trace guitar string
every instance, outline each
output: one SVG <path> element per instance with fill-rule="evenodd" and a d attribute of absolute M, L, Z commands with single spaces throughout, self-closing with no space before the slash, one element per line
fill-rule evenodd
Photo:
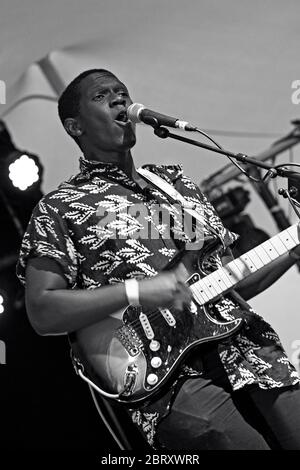
<path fill-rule="evenodd" d="M 162 314 L 160 310 L 156 309 L 151 311 L 146 314 L 148 320 L 152 320 L 156 318 L 161 318 Z M 209 298 L 208 296 L 208 300 L 205 300 L 205 299 L 201 293 L 201 291 L 195 286 L 194 285 L 194 290 L 196 290 L 198 295 L 203 298 L 204 302 L 203 306 L 200 305 L 196 298 L 194 293 L 194 297 L 197 302 L 200 306 L 201 307 L 203 307 L 205 303 L 212 301 L 214 297 L 217 297 L 214 294 L 212 298 Z M 133 327 L 137 326 L 136 327 L 140 326 L 143 328 L 142 324 L 139 318 L 130 322 L 126 324 Z M 275 246 L 272 244 L 271 239 L 268 240 L 259 246 L 263 247 L 262 246 L 262 245 L 266 245 L 271 242 L 272 247 L 279 257 L 280 255 Z M 289 232 L 289 229 L 286 229 L 289 234 L 291 239 L 292 239 L 293 243 L 297 243 Z M 283 242 L 285 241 L 280 238 L 281 241 L 287 250 L 289 250 L 288 246 Z M 228 276 L 226 272 L 222 267 L 221 270 L 222 271 L 226 274 L 227 278 L 231 280 Z M 198 282 L 200 283 L 204 281 L 209 276 L 207 276 L 199 281 Z M 218 272 L 216 271 L 215 271 L 209 275 L 210 276 L 212 276 Z M 172 309 L 174 312 L 174 308 L 171 307 L 170 309 L 166 309 L 169 310 L 172 314 Z M 250 250 L 255 252 L 255 251 L 256 246 L 254 249 Z M 228 289 L 233 288 L 234 284 L 230 287 Z M 265 250 L 265 253 L 268 254 L 268 251 Z M 257 253 L 255 254 L 261 259 Z M 233 264 L 235 261 L 237 260 L 233 260 Z M 271 263 L 272 259 L 270 259 Z M 237 265 L 236 267 L 239 269 Z M 204 287 L 206 287 L 205 284 Z M 219 295 L 218 292 L 217 295 Z"/>
<path fill-rule="evenodd" d="M 197 289 L 197 295 L 204 299 L 204 304 L 212 301 L 214 297 L 218 296 L 222 291 L 219 294 L 213 284 L 217 281 L 212 277 L 213 281 L 208 286 L 206 285 L 207 279 L 205 282 L 206 277 L 198 282 L 202 281 L 204 289 Z M 157 176 L 146 170 L 143 172 L 138 171 L 140 174 L 160 191 L 162 189 L 159 184 L 157 184 Z M 165 181 L 162 181 L 164 189 L 164 191 L 171 200 L 178 202 L 182 204 L 182 196 L 176 189 L 172 187 L 172 193 L 171 193 L 165 189 L 166 183 Z M 209 226 L 206 220 L 206 214 L 204 214 L 204 218 L 201 217 L 205 227 L 207 228 L 209 233 L 211 233 L 219 238 L 224 247 L 224 243 L 219 234 Z M 148 320 L 160 317 L 162 316 L 161 310 L 157 309 L 149 312 L 148 311 L 146 316 Z M 132 325 L 141 326 L 144 330 L 142 323 L 140 319 L 137 319 L 128 324 Z M 206 290 L 210 291 L 211 287 L 214 289 L 217 295 L 213 295 L 210 299 L 206 293 Z M 232 283 L 232 279 L 228 275 L 225 269 L 223 272 L 230 284 Z M 243 277 L 243 274 L 240 270 L 237 264 L 235 262 L 235 266 L 241 273 Z M 174 189 L 175 189 L 175 194 L 179 194 L 179 198 L 174 196 Z M 271 244 L 279 256 L 278 250 Z M 233 287 L 235 283 L 227 289 L 229 289 Z M 205 301 L 205 295 L 209 299 Z M 172 308 L 168 309 L 172 314 Z M 197 213 L 198 217 L 197 218 L 201 215 Z M 223 281 L 226 285 L 224 278 Z M 210 273 L 213 276 L 214 273 Z M 170 185 L 167 183 L 168 187 Z M 203 291 L 204 295 L 201 293 Z M 197 303 L 199 303 L 197 300 L 196 298 Z M 252 261 L 250 256 L 250 260 Z M 250 274 L 249 272 L 246 274 Z M 150 324 L 151 330 L 152 328 Z"/>
<path fill-rule="evenodd" d="M 158 310 L 154 310 L 154 311 L 147 312 L 147 318 L 149 319 L 153 319 L 156 317 L 161 317 L 162 313 Z M 204 303 L 204 304 L 210 302 L 216 296 L 215 294 L 210 299 L 208 296 L 208 300 L 205 300 L 204 296 L 200 293 L 203 292 L 194 286 L 194 289 L 198 292 L 196 293 L 202 297 L 203 297 Z M 281 255 L 269 239 L 261 245 L 267 244 L 266 245 L 271 243 L 273 249 L 279 257 Z M 142 327 L 141 321 L 138 319 L 129 323 L 131 326 L 136 324 Z M 283 240 L 281 240 L 286 249 L 289 250 L 288 246 L 285 244 Z M 293 243 L 296 243 L 291 234 L 289 234 L 291 239 L 292 239 Z M 206 277 L 197 282 L 200 282 L 203 281 L 208 278 Z M 224 269 L 224 274 L 225 272 L 228 280 L 229 278 L 225 270 Z M 260 257 L 258 253 L 255 254 L 263 261 Z M 211 273 L 211 275 L 217 274 L 215 273 L 218 271 L 214 271 L 216 272 Z M 218 296 L 219 294 L 213 286 L 212 285 Z M 268 255 L 268 251 L 264 250 L 266 255 L 267 253 Z M 234 284 L 230 287 L 228 287 L 228 289 L 232 288 Z M 172 314 L 172 309 L 168 309 L 169 310 Z M 253 250 L 249 250 L 255 252 L 255 248 Z M 270 258 L 270 263 L 272 260 L 272 258 Z M 223 271 L 223 268 L 220 269 Z M 199 303 L 197 300 L 196 298 L 197 303 Z M 239 269 L 237 265 L 236 267 Z M 258 268 L 256 267 L 256 269 L 260 269 Z M 235 262 L 236 260 L 232 261 Z M 231 278 L 230 281 L 232 281 Z M 204 287 L 206 287 L 205 284 Z M 195 294 L 194 297 L 195 299 Z"/>

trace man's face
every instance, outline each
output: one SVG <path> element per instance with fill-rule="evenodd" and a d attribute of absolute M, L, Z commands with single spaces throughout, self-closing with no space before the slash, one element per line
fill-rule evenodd
<path fill-rule="evenodd" d="M 102 151 L 122 151 L 127 150 L 134 146 L 136 141 L 135 132 L 135 127 L 127 118 L 126 110 L 132 102 L 127 89 L 118 79 L 112 76 L 98 73 L 94 73 L 84 78 L 80 86 L 81 94 L 79 120 L 82 133 L 82 138 L 88 143 Z"/>

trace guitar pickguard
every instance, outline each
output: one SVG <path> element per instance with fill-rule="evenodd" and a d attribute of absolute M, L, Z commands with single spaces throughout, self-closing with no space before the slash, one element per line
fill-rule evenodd
<path fill-rule="evenodd" d="M 145 362 L 142 373 L 144 377 L 143 390 L 136 391 L 131 398 L 140 399 L 139 395 L 147 395 L 153 393 L 165 383 L 175 368 L 181 363 L 183 359 L 195 346 L 218 340 L 218 341 L 231 335 L 238 330 L 241 325 L 242 319 L 236 319 L 229 321 L 224 321 L 213 305 L 201 306 L 200 307 L 194 299 L 189 309 L 186 309 L 182 312 L 169 311 L 169 313 L 174 320 L 171 325 L 164 315 L 158 309 L 154 312 L 140 309 L 138 313 L 136 308 L 133 310 L 129 308 L 125 311 L 123 318 L 125 325 L 134 325 L 135 332 L 140 341 L 140 351 L 143 351 Z M 137 318 L 141 312 L 146 315 L 151 325 L 154 335 L 150 338 L 147 337 L 141 323 Z M 191 285 L 200 278 L 199 274 L 194 274 L 187 282 Z"/>
<path fill-rule="evenodd" d="M 256 272 L 277 258 L 300 244 L 300 227 L 295 224 L 236 259 L 208 274 L 203 272 L 203 260 L 212 253 L 211 246 L 204 246 L 201 253 L 190 251 L 181 252 L 173 259 L 168 268 L 174 268 L 179 262 L 185 268 L 186 281 L 190 286 L 195 298 L 188 309 L 180 312 L 165 308 L 158 308 L 153 311 L 142 308 L 129 308 L 122 312 L 108 316 L 99 322 L 76 332 L 72 347 L 75 355 L 82 365 L 86 373 L 105 393 L 122 402 L 139 403 L 160 390 L 172 376 L 173 373 L 193 348 L 215 341 L 219 341 L 236 333 L 244 321 L 233 312 L 234 319 L 225 322 L 215 306 L 217 299 L 236 287 L 240 281 Z"/>

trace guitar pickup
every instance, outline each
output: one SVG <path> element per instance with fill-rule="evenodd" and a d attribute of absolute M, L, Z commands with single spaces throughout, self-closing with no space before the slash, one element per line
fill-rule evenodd
<path fill-rule="evenodd" d="M 147 315 L 142 312 L 139 316 L 139 319 L 142 327 L 147 338 L 147 339 L 152 340 L 154 337 L 154 333 L 148 318 Z"/>
<path fill-rule="evenodd" d="M 164 309 L 162 309 L 160 308 L 159 310 L 164 318 L 168 324 L 170 326 L 174 327 L 176 324 L 176 320 L 173 315 L 170 311 L 170 310 L 162 308 Z"/>

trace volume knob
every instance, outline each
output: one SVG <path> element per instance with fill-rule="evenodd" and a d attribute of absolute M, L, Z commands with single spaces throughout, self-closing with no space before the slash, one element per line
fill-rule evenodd
<path fill-rule="evenodd" d="M 153 368 L 157 368 L 161 366 L 162 362 L 161 358 L 157 356 L 151 359 L 151 364 Z"/>
<path fill-rule="evenodd" d="M 151 340 L 150 345 L 150 350 L 152 350 L 154 352 L 159 350 L 160 349 L 160 345 L 159 341 L 155 340 Z"/>
<path fill-rule="evenodd" d="M 150 385 L 154 385 L 158 382 L 158 378 L 156 374 L 151 373 L 151 374 L 148 375 L 147 379 L 147 383 Z"/>

